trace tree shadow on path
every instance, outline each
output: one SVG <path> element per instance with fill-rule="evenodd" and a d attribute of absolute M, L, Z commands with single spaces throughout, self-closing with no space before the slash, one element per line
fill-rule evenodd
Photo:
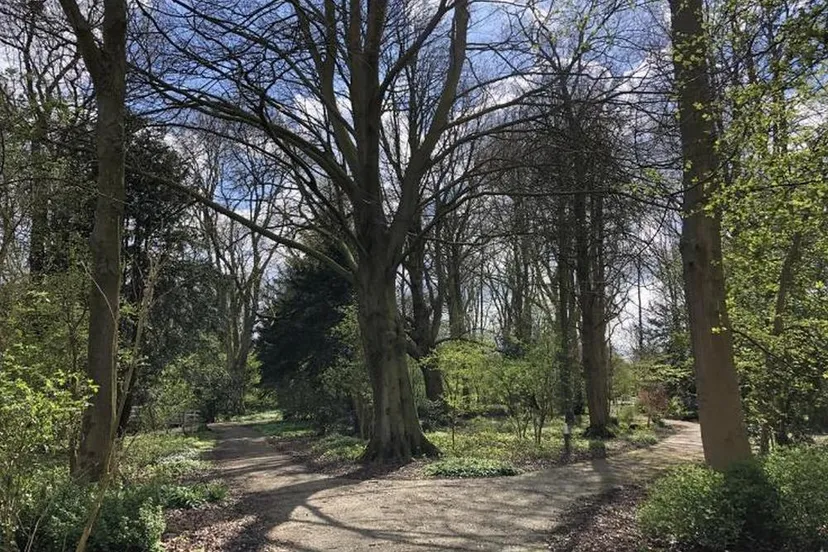
<path fill-rule="evenodd" d="M 216 508 L 192 524 L 192 531 L 199 533 L 193 547 L 167 549 L 176 552 L 195 550 L 247 552 L 350 550 L 382 550 L 405 551 L 434 550 L 545 550 L 550 530 L 559 521 L 561 512 L 575 502 L 615 485 L 644 477 L 665 463 L 665 452 L 657 444 L 653 449 L 508 478 L 452 480 L 409 480 L 333 477 L 315 473 L 287 452 L 272 446 L 252 428 L 233 424 L 218 424 L 212 427 L 220 439 L 212 454 L 217 466 L 217 475 L 226 481 L 236 499 L 223 508 Z"/>

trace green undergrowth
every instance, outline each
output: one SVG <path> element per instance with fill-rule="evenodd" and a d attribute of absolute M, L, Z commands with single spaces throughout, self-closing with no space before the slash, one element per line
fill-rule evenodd
<path fill-rule="evenodd" d="M 169 480 L 186 477 L 207 470 L 210 464 L 202 459 L 204 453 L 212 449 L 215 443 L 215 437 L 211 432 L 205 431 L 190 435 L 158 432 L 142 434 L 126 439 L 118 468 L 118 473 L 121 480 L 130 483 L 135 483 L 153 480 Z"/>
<path fill-rule="evenodd" d="M 87 548 L 88 552 L 156 552 L 161 550 L 160 540 L 165 528 L 164 511 L 170 509 L 192 509 L 223 500 L 228 491 L 222 482 L 198 480 L 211 467 L 201 456 L 215 444 L 212 435 L 208 432 L 191 435 L 158 432 L 143 434 L 126 439 L 120 452 L 116 475 L 105 492 L 99 516 Z M 23 507 L 15 537 L 17 549 L 47 552 L 61 552 L 72 549 L 80 536 L 90 508 L 101 494 L 96 485 L 81 485 L 71 480 L 64 462 L 42 469 L 30 483 L 26 503 Z"/>
<path fill-rule="evenodd" d="M 554 419 L 545 425 L 539 444 L 534 441 L 530 427 L 525 438 L 518 437 L 508 419 L 481 416 L 464 422 L 456 428 L 453 437 L 450 429 L 443 428 L 426 432 L 427 438 L 442 451 L 442 457 L 429 462 L 422 471 L 426 476 L 455 477 L 486 477 L 515 474 L 565 462 L 605 456 L 621 450 L 655 444 L 664 430 L 651 426 L 623 423 L 615 428 L 616 438 L 608 440 L 590 439 L 583 437 L 584 426 L 579 425 L 572 429 L 572 450 L 569 458 L 564 454 L 563 433 L 563 419 Z M 367 442 L 357 437 L 331 433 L 320 437 L 309 422 L 283 420 L 278 418 L 252 424 L 256 430 L 277 440 L 310 439 L 309 454 L 315 463 L 326 464 L 358 463 Z"/>
<path fill-rule="evenodd" d="M 425 475 L 432 477 L 463 478 L 509 476 L 517 475 L 522 472 L 510 463 L 484 458 L 462 457 L 449 457 L 431 463 L 425 466 L 424 471 Z"/>
<path fill-rule="evenodd" d="M 512 429 L 508 420 L 477 418 L 458 428 L 452 438 L 451 430 L 443 430 L 427 433 L 428 438 L 443 451 L 445 456 L 452 457 L 479 458 L 508 463 L 528 469 L 535 465 L 546 465 L 557 464 L 565 461 L 563 435 L 563 421 L 558 418 L 545 426 L 539 443 L 532 439 L 531 430 L 526 438 L 519 438 Z M 659 439 L 655 427 L 640 427 L 632 429 L 623 426 L 616 429 L 617 438 L 609 440 L 590 439 L 583 437 L 583 426 L 579 425 L 573 428 L 571 436 L 571 459 L 580 459 L 603 456 L 624 448 L 648 446 L 656 443 Z"/>
<path fill-rule="evenodd" d="M 365 449 L 366 442 L 360 438 L 336 434 L 331 434 L 322 438 L 311 447 L 312 452 L 317 455 L 322 462 L 358 461 Z"/>
<path fill-rule="evenodd" d="M 232 420 L 243 423 L 251 426 L 258 432 L 265 436 L 277 439 L 288 439 L 308 437 L 312 436 L 319 435 L 319 431 L 313 426 L 312 422 L 305 420 L 288 420 L 284 419 L 282 412 L 278 410 L 272 410 L 249 415 L 236 417 Z"/>
<path fill-rule="evenodd" d="M 681 550 L 694 550 L 744 552 L 817 552 L 828 548 L 828 447 L 802 447 L 777 451 L 768 457 L 734 465 L 725 472 L 714 471 L 704 466 L 687 466 L 676 469 L 655 483 L 649 490 L 648 497 L 640 509 L 638 519 L 642 532 L 657 545 L 676 547 Z"/>
<path fill-rule="evenodd" d="M 283 438 L 290 438 L 307 437 L 312 436 L 318 433 L 309 422 L 301 421 L 280 420 L 261 423 L 254 426 L 257 431 L 268 437 Z"/>
<path fill-rule="evenodd" d="M 248 414 L 233 416 L 230 421 L 244 423 L 255 423 L 277 421 L 282 419 L 282 415 L 281 411 L 277 409 L 269 410 L 254 412 Z"/>

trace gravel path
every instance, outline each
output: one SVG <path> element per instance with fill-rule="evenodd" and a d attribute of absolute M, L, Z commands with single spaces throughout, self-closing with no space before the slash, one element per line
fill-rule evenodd
<path fill-rule="evenodd" d="M 252 429 L 243 425 L 219 424 L 213 427 L 220 439 L 214 454 L 219 474 L 239 498 L 234 504 L 194 520 L 185 545 L 169 546 L 168 550 L 192 550 L 240 552 L 323 551 L 335 550 L 346 551 L 492 550 L 503 551 L 546 550 L 545 540 L 561 512 L 579 498 L 599 493 L 616 485 L 647 479 L 672 464 L 702 459 L 702 448 L 697 424 L 675 422 L 676 432 L 658 444 L 606 459 L 589 461 L 513 477 L 457 480 L 442 479 L 414 480 L 374 479 L 360 481 L 311 473 L 287 455 L 277 451 Z"/>

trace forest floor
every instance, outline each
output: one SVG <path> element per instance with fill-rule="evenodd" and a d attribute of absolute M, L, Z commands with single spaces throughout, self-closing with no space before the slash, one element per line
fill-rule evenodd
<path fill-rule="evenodd" d="M 226 481 L 232 498 L 223 506 L 183 513 L 170 521 L 164 549 L 170 552 L 279 552 L 286 551 L 309 552 L 333 550 L 353 551 L 478 550 L 518 551 L 547 550 L 549 537 L 565 511 L 577 503 L 620 485 L 642 484 L 672 465 L 701 460 L 702 450 L 698 424 L 670 421 L 676 431 L 655 445 L 603 459 L 595 459 L 511 477 L 468 479 L 400 479 L 386 476 L 369 479 L 338 477 L 315 473 L 288 453 L 270 445 L 267 438 L 248 426 L 236 423 L 213 425 L 219 441 L 212 454 L 216 465 L 216 476 Z"/>

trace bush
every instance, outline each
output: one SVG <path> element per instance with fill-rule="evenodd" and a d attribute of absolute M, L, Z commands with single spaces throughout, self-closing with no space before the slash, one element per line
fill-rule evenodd
<path fill-rule="evenodd" d="M 69 449 L 70 436 L 75 430 L 86 399 L 85 395 L 75 395 L 70 389 L 85 387 L 87 383 L 75 375 L 54 370 L 49 373 L 48 367 L 42 364 L 29 363 L 31 357 L 35 357 L 40 353 L 36 347 L 20 344 L 15 344 L 0 351 L 0 538 L 10 539 L 15 530 L 19 513 L 26 506 L 34 479 L 38 478 L 38 472 L 57 455 Z"/>
<path fill-rule="evenodd" d="M 151 489 L 147 487 L 136 487 L 115 490 L 107 493 L 87 547 L 88 552 L 160 552 L 160 539 L 165 528 L 162 506 Z M 92 487 L 84 488 L 69 486 L 45 503 L 31 508 L 24 512 L 22 527 L 37 527 L 33 540 L 33 549 L 42 552 L 62 552 L 67 549 L 72 549 L 79 539 L 91 505 L 96 495 Z M 23 530 L 18 532 L 18 543 L 23 549 L 30 538 Z"/>
<path fill-rule="evenodd" d="M 726 550 L 739 541 L 743 522 L 743 512 L 738 512 L 725 494 L 724 475 L 701 466 L 688 466 L 677 469 L 654 484 L 645 503 L 641 508 L 638 515 L 639 523 L 644 535 L 656 540 L 694 545 L 715 550 Z"/>
<path fill-rule="evenodd" d="M 818 550 L 828 547 L 828 449 L 823 447 L 785 449 L 770 456 L 765 467 L 769 479 L 779 492 L 781 520 L 785 529 L 785 536 L 791 550 L 803 551 Z"/>
<path fill-rule="evenodd" d="M 116 550 L 130 552 L 153 552 L 161 550 L 160 539 L 165 528 L 165 524 L 162 505 L 146 494 L 142 488 L 127 489 L 114 493 L 106 498 L 101 510 L 100 517 L 95 527 L 87 551 L 92 552 L 110 552 Z"/>
<path fill-rule="evenodd" d="M 623 428 L 635 424 L 635 420 L 637 413 L 636 405 L 626 404 L 618 407 L 616 414 L 619 426 Z"/>
<path fill-rule="evenodd" d="M 694 414 L 680 397 L 674 396 L 670 398 L 666 416 L 670 418 L 682 420 L 692 418 Z"/>
<path fill-rule="evenodd" d="M 648 418 L 648 423 L 651 421 L 658 423 L 667 415 L 669 408 L 669 397 L 666 388 L 663 384 L 647 384 L 640 388 L 638 394 L 638 401 L 641 407 Z"/>
<path fill-rule="evenodd" d="M 425 474 L 429 476 L 440 477 L 451 477 L 462 478 L 508 476 L 516 475 L 520 473 L 518 469 L 509 463 L 486 459 L 463 457 L 458 457 L 438 461 L 430 464 L 425 467 Z"/>
<path fill-rule="evenodd" d="M 738 464 L 721 474 L 703 466 L 684 467 L 674 471 L 654 484 L 645 503 L 639 511 L 639 523 L 643 533 L 654 540 L 717 551 L 730 550 L 782 550 L 801 552 L 818 551 L 828 545 L 828 456 L 823 448 L 801 448 L 776 452 L 765 460 Z"/>

